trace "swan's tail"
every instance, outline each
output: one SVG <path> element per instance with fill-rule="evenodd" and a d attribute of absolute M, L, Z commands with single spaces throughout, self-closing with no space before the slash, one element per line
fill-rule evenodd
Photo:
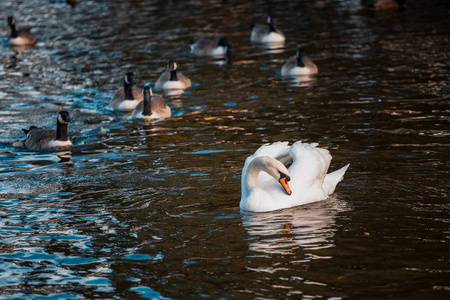
<path fill-rule="evenodd" d="M 333 172 L 326 175 L 324 180 L 323 187 L 323 188 L 327 193 L 329 195 L 333 193 L 338 183 L 342 180 L 344 175 L 350 164 L 347 164 L 347 165 Z"/>

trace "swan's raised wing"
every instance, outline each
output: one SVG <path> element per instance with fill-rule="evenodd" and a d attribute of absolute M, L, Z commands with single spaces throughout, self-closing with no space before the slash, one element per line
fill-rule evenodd
<path fill-rule="evenodd" d="M 255 153 L 247 158 L 244 165 L 242 174 L 245 174 L 247 167 L 254 158 L 262 156 L 268 156 L 276 159 L 280 161 L 285 165 L 292 160 L 292 158 L 289 153 L 290 145 L 289 147 L 289 142 L 277 142 L 270 144 L 268 143 L 263 145 L 255 151 Z"/>
<path fill-rule="evenodd" d="M 286 158 L 290 156 L 289 153 L 290 145 L 289 147 L 289 142 L 277 142 L 270 144 L 268 143 L 263 145 L 252 155 L 246 159 L 246 164 L 251 162 L 254 158 L 261 156 L 268 156 L 276 159 L 281 161 L 282 160 L 286 160 Z"/>

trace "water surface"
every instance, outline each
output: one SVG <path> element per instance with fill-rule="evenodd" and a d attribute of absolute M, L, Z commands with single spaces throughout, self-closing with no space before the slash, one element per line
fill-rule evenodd
<path fill-rule="evenodd" d="M 360 1 L 119 1 L 83 0 L 73 10 L 62 1 L 29 0 L 23 1 L 2 0 L 0 10 L 0 100 L 0 294 L 2 299 L 141 299 L 231 298 L 266 299 L 449 299 L 449 269 L 449 119 L 449 4 L 445 1 L 409 1 L 406 11 L 389 13 L 372 13 Z M 282 140 L 316 142 L 333 154 L 332 171 L 350 162 L 348 173 L 329 199 L 302 207 L 261 214 L 244 213 L 239 210 L 241 169 L 245 159 L 264 143 Z M 136 122 L 109 110 L 109 100 L 121 84 L 124 73 L 133 70 L 139 87 L 156 80 L 170 59 L 176 59 L 180 70 L 192 79 L 193 87 L 180 95 L 164 96 L 174 112 L 170 119 L 151 122 Z M 25 137 L 20 129 L 35 125 L 53 128 L 58 110 L 70 110 L 69 133 L 76 146 L 65 152 L 30 152 L 12 145 Z M 231 62 L 195 58 L 189 54 L 188 41 L 196 35 L 225 34 L 234 48 Z M 250 23 L 264 21 L 271 11 L 288 41 L 275 51 L 249 43 Z M 281 78 L 280 68 L 300 45 L 319 67 L 319 76 L 295 79 Z M 39 39 L 32 49 L 15 49 L 8 45 L 7 15 L 15 15 L 18 27 L 33 26 L 32 31 Z"/>

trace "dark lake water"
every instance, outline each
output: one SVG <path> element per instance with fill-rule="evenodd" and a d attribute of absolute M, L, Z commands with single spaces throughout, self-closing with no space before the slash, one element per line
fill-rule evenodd
<path fill-rule="evenodd" d="M 449 202 L 450 105 L 450 3 L 446 1 L 409 1 L 404 12 L 371 12 L 361 1 L 120 1 L 82 0 L 73 10 L 62 0 L 1 0 L 0 7 L 0 299 L 190 299 L 207 298 L 218 299 L 450 299 L 450 208 Z M 329 199 L 309 205 L 267 213 L 244 213 L 239 210 L 241 172 L 245 159 L 265 142 L 296 141 L 317 142 L 333 154 L 332 171 L 350 162 L 346 176 Z M 109 107 L 110 98 L 121 85 L 124 72 L 134 71 L 138 87 L 156 81 L 170 59 L 176 59 L 180 70 L 192 80 L 193 86 L 180 95 L 164 96 L 172 109 L 172 118 L 150 122 L 129 121 L 128 115 L 115 113 Z M 69 134 L 76 146 L 65 152 L 29 152 L 11 145 L 25 138 L 21 129 L 34 125 L 53 128 L 59 110 L 69 110 L 73 122 L 69 124 Z M 234 47 L 231 62 L 191 57 L 188 42 L 195 37 L 223 33 Z M 263 23 L 271 12 L 287 38 L 284 47 L 273 51 L 249 42 L 251 23 Z M 281 77 L 281 67 L 300 45 L 316 63 L 320 74 L 311 78 L 289 79 Z M 9 29 L 6 21 L 9 14 L 16 17 L 18 28 L 30 26 L 39 41 L 33 49 L 13 49 L 8 43 Z"/>

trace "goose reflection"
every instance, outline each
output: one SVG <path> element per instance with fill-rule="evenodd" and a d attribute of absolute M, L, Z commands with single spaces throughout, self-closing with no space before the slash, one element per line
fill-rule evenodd
<path fill-rule="evenodd" d="M 314 86 L 317 82 L 317 77 L 314 75 L 298 75 L 300 76 L 295 76 L 285 77 L 285 81 L 286 79 L 292 86 L 299 87 L 309 87 Z"/>
<path fill-rule="evenodd" d="M 31 44 L 33 45 L 13 45 L 12 47 L 16 54 L 19 55 L 24 55 L 24 52 L 27 50 L 37 48 L 36 44 Z"/>
<path fill-rule="evenodd" d="M 173 97 L 178 98 L 180 98 L 178 97 L 186 91 L 183 89 L 173 89 L 171 90 L 166 90 L 164 91 L 164 95 Z"/>
<path fill-rule="evenodd" d="M 231 65 L 232 63 L 232 59 L 231 55 L 225 58 L 205 58 L 206 62 L 207 63 L 213 65 L 222 67 L 224 66 Z"/>
<path fill-rule="evenodd" d="M 267 42 L 269 43 L 259 44 L 254 44 L 253 46 L 258 52 L 266 54 L 279 54 L 285 52 L 285 43 L 283 42 Z"/>
<path fill-rule="evenodd" d="M 60 151 L 53 154 L 55 154 L 59 158 L 61 163 L 67 163 L 72 164 L 71 159 L 72 158 L 71 151 Z"/>
<path fill-rule="evenodd" d="M 271 54 L 279 54 L 284 52 L 285 51 L 284 42 L 273 42 L 271 43 L 267 43 L 266 46 L 266 50 L 265 48 L 266 53 Z"/>
<path fill-rule="evenodd" d="M 331 197 L 325 201 L 299 207 L 264 213 L 245 213 L 242 215 L 244 228 L 246 229 L 250 237 L 250 250 L 258 252 L 276 254 L 293 254 L 295 250 L 300 248 L 314 250 L 332 247 L 334 243 L 332 239 L 334 235 L 334 229 L 335 217 L 337 213 L 345 210 L 345 205 L 336 201 L 336 197 Z"/>

